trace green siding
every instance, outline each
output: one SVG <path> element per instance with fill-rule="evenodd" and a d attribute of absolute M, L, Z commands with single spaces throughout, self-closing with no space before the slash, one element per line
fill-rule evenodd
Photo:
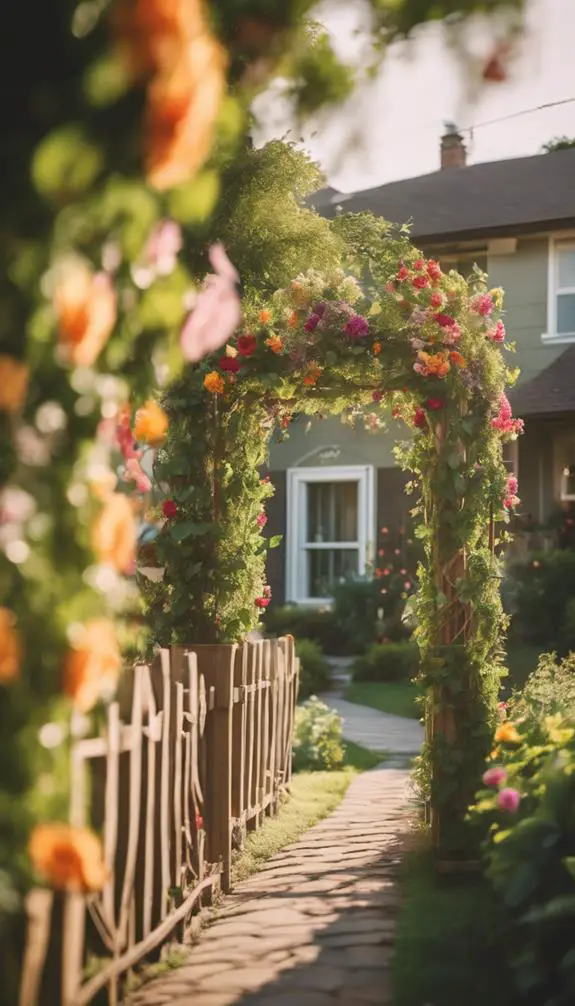
<path fill-rule="evenodd" d="M 516 253 L 509 255 L 489 255 L 488 260 L 489 281 L 494 286 L 502 286 L 505 292 L 505 322 L 509 339 L 516 342 L 517 353 L 509 358 L 511 364 L 521 368 L 520 383 L 530 379 L 553 362 L 566 349 L 565 345 L 551 346 L 542 344 L 541 335 L 546 333 L 547 321 L 548 240 L 543 239 L 518 241 Z"/>
<path fill-rule="evenodd" d="M 405 439 L 408 434 L 405 428 L 390 420 L 390 427 L 388 432 L 369 433 L 362 428 L 352 428 L 340 422 L 339 418 L 331 417 L 322 420 L 300 416 L 292 424 L 289 429 L 290 437 L 282 443 L 271 443 L 269 468 L 276 471 L 304 465 L 318 466 L 322 464 L 329 466 L 352 464 L 367 464 L 379 468 L 391 468 L 395 464 L 393 448 L 398 438 Z M 338 447 L 340 454 L 335 458 L 322 458 L 318 456 L 324 448 Z"/>

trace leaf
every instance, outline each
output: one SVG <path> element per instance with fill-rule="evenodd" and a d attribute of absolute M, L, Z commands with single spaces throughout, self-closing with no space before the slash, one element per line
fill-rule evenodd
<path fill-rule="evenodd" d="M 101 149 L 90 141 L 81 127 L 76 125 L 68 125 L 49 134 L 37 147 L 32 160 L 32 177 L 37 190 L 44 196 L 52 198 L 77 195 L 85 191 L 94 181 L 101 171 L 103 164 L 103 155 Z"/>
<path fill-rule="evenodd" d="M 87 68 L 84 79 L 84 92 L 90 104 L 98 108 L 102 108 L 114 103 L 127 91 L 130 83 L 130 78 L 127 72 L 125 63 L 117 54 L 107 53 Z"/>
<path fill-rule="evenodd" d="M 190 225 L 203 223 L 209 219 L 219 198 L 221 186 L 219 174 L 212 170 L 207 170 L 200 173 L 192 183 L 187 183 L 172 190 L 168 198 L 168 205 L 171 216 L 182 223 Z"/>
<path fill-rule="evenodd" d="M 273 549 L 278 547 L 281 543 L 283 539 L 283 535 L 275 535 L 269 538 L 267 544 L 269 549 Z"/>
<path fill-rule="evenodd" d="M 176 542 L 180 543 L 191 537 L 202 536 L 213 531 L 217 527 L 212 523 L 199 523 L 192 521 L 186 521 L 171 525 L 169 533 L 171 538 Z"/>

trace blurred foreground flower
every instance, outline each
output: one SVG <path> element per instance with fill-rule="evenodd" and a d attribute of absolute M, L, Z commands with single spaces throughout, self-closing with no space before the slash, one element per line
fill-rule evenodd
<path fill-rule="evenodd" d="M 18 676 L 22 658 L 22 645 L 20 636 L 15 626 L 15 619 L 13 613 L 5 607 L 0 607 L 0 684 L 8 684 Z"/>
<path fill-rule="evenodd" d="M 238 290 L 239 276 L 221 244 L 215 244 L 209 250 L 209 260 L 216 273 L 207 277 L 204 289 L 198 296 L 196 304 L 181 333 L 181 348 L 186 359 L 190 362 L 197 362 L 206 355 L 221 348 L 241 322 L 241 304 Z"/>
<path fill-rule="evenodd" d="M 64 667 L 64 691 L 80 712 L 89 712 L 100 698 L 114 690 L 120 674 L 122 662 L 116 631 L 112 622 L 101 617 L 78 627 L 72 647 L 68 653 Z"/>
<path fill-rule="evenodd" d="M 18 413 L 23 407 L 27 394 L 29 375 L 29 370 L 26 364 L 10 356 L 0 354 L 0 410 L 10 414 Z"/>
<path fill-rule="evenodd" d="M 31 834 L 28 847 L 29 855 L 35 872 L 55 889 L 86 892 L 101 890 L 107 879 L 107 872 L 103 859 L 102 846 L 98 837 L 87 828 L 76 828 L 64 823 L 53 822 L 36 825 Z"/>
<path fill-rule="evenodd" d="M 92 367 L 111 335 L 117 316 L 117 297 L 111 278 L 104 272 L 93 273 L 84 265 L 77 263 L 67 267 L 54 293 L 54 306 L 58 320 L 59 340 L 65 359 L 74 366 Z"/>
<path fill-rule="evenodd" d="M 121 493 L 112 493 L 106 500 L 102 509 L 92 529 L 92 548 L 99 562 L 106 564 L 114 568 L 119 573 L 128 574 L 132 568 L 135 561 L 137 534 L 132 506 L 127 496 Z"/>
<path fill-rule="evenodd" d="M 135 417 L 134 428 L 134 436 L 137 441 L 142 441 L 151 445 L 155 446 L 161 443 L 165 437 L 168 429 L 168 419 L 165 413 L 158 403 L 153 400 L 148 400 L 143 407 L 137 410 Z"/>

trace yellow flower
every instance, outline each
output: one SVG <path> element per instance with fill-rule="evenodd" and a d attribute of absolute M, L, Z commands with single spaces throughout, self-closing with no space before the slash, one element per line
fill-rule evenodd
<path fill-rule="evenodd" d="M 112 333 L 117 317 L 117 298 L 112 281 L 106 273 L 93 273 L 85 264 L 68 267 L 55 291 L 53 302 L 58 321 L 59 341 L 66 359 L 74 366 L 92 367 Z"/>
<path fill-rule="evenodd" d="M 274 335 L 265 340 L 265 344 L 270 348 L 273 353 L 278 354 L 282 352 L 283 346 L 282 339 L 278 336 Z"/>
<path fill-rule="evenodd" d="M 216 393 L 221 394 L 225 389 L 225 382 L 221 375 L 217 371 L 212 371 L 206 375 L 203 383 L 207 391 L 216 394 Z"/>
<path fill-rule="evenodd" d="M 155 400 L 148 400 L 143 407 L 137 410 L 134 423 L 134 436 L 137 441 L 142 441 L 152 445 L 160 444 L 165 438 L 168 428 L 168 419 L 165 412 Z"/>
<path fill-rule="evenodd" d="M 135 560 L 137 534 L 132 506 L 127 496 L 121 493 L 112 493 L 106 500 L 102 509 L 92 529 L 92 548 L 99 562 L 108 564 L 121 573 L 130 573 Z"/>
<path fill-rule="evenodd" d="M 88 712 L 102 696 L 104 692 L 111 692 L 115 688 L 120 674 L 122 661 L 114 624 L 105 618 L 98 618 L 90 621 L 80 627 L 74 644 L 68 653 L 64 664 L 63 685 L 65 693 L 81 712 Z"/>
<path fill-rule="evenodd" d="M 495 741 L 499 743 L 509 743 L 520 742 L 521 737 L 513 723 L 509 722 L 505 722 L 499 725 L 495 733 Z"/>
<path fill-rule="evenodd" d="M 238 350 L 229 343 L 225 348 L 225 355 L 230 358 L 236 358 L 238 354 Z"/>
<path fill-rule="evenodd" d="M 15 619 L 13 613 L 5 607 L 0 607 L 0 684 L 7 684 L 11 682 L 18 676 L 22 659 L 22 644 L 20 636 L 15 626 Z"/>
<path fill-rule="evenodd" d="M 101 890 L 107 881 L 108 873 L 104 864 L 102 846 L 98 837 L 87 828 L 75 828 L 68 824 L 59 822 L 38 824 L 33 830 L 29 838 L 28 853 L 35 872 L 46 882 L 56 889 L 86 892 Z"/>
<path fill-rule="evenodd" d="M 22 409 L 27 394 L 29 375 L 29 369 L 26 364 L 10 356 L 0 355 L 0 410 L 10 414 L 16 414 Z"/>

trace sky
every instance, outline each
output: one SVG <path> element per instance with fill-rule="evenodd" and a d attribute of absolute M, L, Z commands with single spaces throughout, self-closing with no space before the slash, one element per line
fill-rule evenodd
<path fill-rule="evenodd" d="M 391 48 L 375 80 L 360 84 L 346 104 L 323 114 L 303 129 L 294 125 L 288 105 L 274 90 L 258 98 L 255 108 L 261 124 L 254 137 L 257 145 L 277 136 L 296 141 L 320 163 L 331 185 L 343 192 L 357 191 L 395 180 L 438 170 L 439 164 L 439 141 L 446 121 L 455 122 L 466 138 L 468 164 L 538 153 L 544 142 L 560 134 L 575 137 L 575 101 L 532 112 L 500 123 L 486 124 L 509 115 L 575 97 L 575 0 L 529 0 L 526 36 L 506 83 L 485 85 L 477 96 L 469 97 L 469 84 L 474 75 L 463 74 L 438 25 L 424 26 L 411 44 Z M 366 36 L 360 31 L 366 13 L 360 0 L 329 0 L 319 8 L 318 17 L 329 31 L 338 55 L 361 66 Z M 493 48 L 493 36 L 486 33 L 482 25 L 476 25 L 472 40 L 479 67 Z"/>

